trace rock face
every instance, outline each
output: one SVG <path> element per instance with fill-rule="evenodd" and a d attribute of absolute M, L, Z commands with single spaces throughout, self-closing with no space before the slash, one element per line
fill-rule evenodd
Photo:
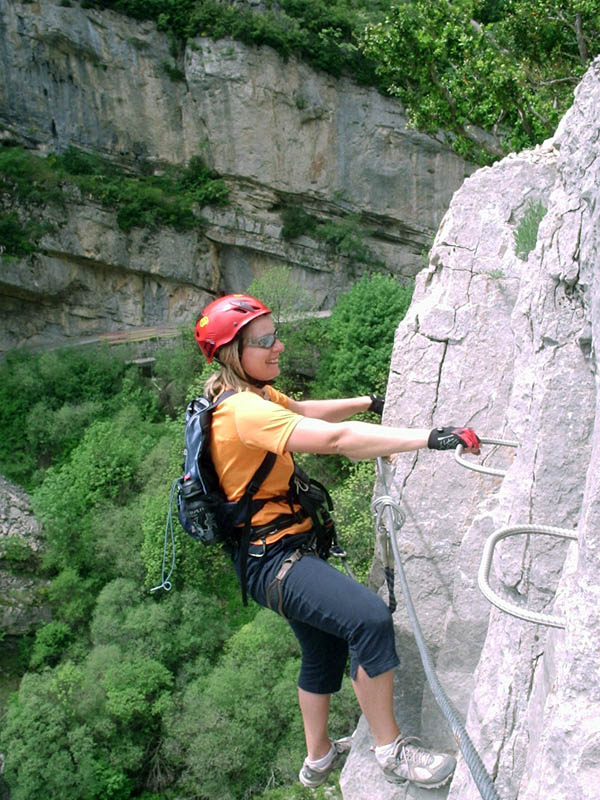
<path fill-rule="evenodd" d="M 44 0 L 24 3 L 0 0 L 0 134 L 44 152 L 74 146 L 101 152 L 128 164 L 184 163 L 199 152 L 229 183 L 231 206 L 221 210 L 201 209 L 207 224 L 202 234 L 177 234 L 172 231 L 119 233 L 114 216 L 79 197 L 55 221 L 56 233 L 41 240 L 42 252 L 17 265 L 0 285 L 0 297 L 9 328 L 0 350 L 22 344 L 39 345 L 50 335 L 57 339 L 139 325 L 187 322 L 214 292 L 243 288 L 270 267 L 283 264 L 292 267 L 294 280 L 313 294 L 320 307 L 328 307 L 349 280 L 349 270 L 361 272 L 366 266 L 339 256 L 306 235 L 289 243 L 281 238 L 281 208 L 293 201 L 324 222 L 338 222 L 354 212 L 361 216 L 357 223 L 366 245 L 397 276 L 415 275 L 453 193 L 474 168 L 435 140 L 408 128 L 400 105 L 371 89 L 318 73 L 292 58 L 285 62 L 270 48 L 250 48 L 231 40 L 195 39 L 174 60 L 167 36 L 157 32 L 153 24 L 135 21 L 117 14 Z"/>
<path fill-rule="evenodd" d="M 391 495 L 401 499 L 408 516 L 400 534 L 400 547 L 417 611 L 445 689 L 467 720 L 467 729 L 503 800 L 597 798 L 600 769 L 600 645 L 599 628 L 600 602 L 600 437 L 597 386 L 600 328 L 598 262 L 600 255 L 600 127 L 596 110 L 600 102 L 600 63 L 597 59 L 577 89 L 574 104 L 552 139 L 533 151 L 511 156 L 472 175 L 456 194 L 438 232 L 427 269 L 419 275 L 412 307 L 398 329 L 387 394 L 385 423 L 402 425 L 469 424 L 486 437 L 519 440 L 516 450 L 486 446 L 478 462 L 507 469 L 504 479 L 464 470 L 447 454 L 424 452 L 396 457 Z M 398 714 L 408 732 L 420 734 L 430 745 L 455 751 L 456 745 L 424 683 L 403 609 L 396 613 L 399 648 L 405 663 L 398 680 Z M 510 603 L 566 618 L 565 630 L 529 623 L 489 605 L 477 588 L 477 573 L 485 538 L 500 527 L 527 524 L 558 526 L 578 533 L 578 544 L 534 534 L 505 539 L 496 549 L 490 583 Z M 346 800 L 398 797 L 374 772 L 368 730 L 360 723 L 356 746 L 341 779 Z M 537 243 L 525 262 L 516 256 L 514 234 L 531 202 L 541 201 L 547 210 L 537 233 Z M 481 796 L 461 759 L 451 787 L 429 793 L 412 789 L 402 796 L 475 800 Z"/>
<path fill-rule="evenodd" d="M 31 511 L 28 496 L 23 490 L 0 477 L 0 632 L 9 635 L 21 635 L 33 630 L 50 618 L 49 611 L 44 605 L 40 594 L 45 582 L 36 577 L 36 557 L 42 546 L 39 526 Z"/>

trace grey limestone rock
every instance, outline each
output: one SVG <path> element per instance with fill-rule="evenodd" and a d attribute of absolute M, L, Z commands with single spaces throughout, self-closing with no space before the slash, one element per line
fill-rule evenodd
<path fill-rule="evenodd" d="M 413 596 L 442 684 L 467 721 L 467 729 L 503 800 L 597 798 L 600 769 L 600 688 L 598 482 L 597 346 L 599 326 L 598 301 L 600 134 L 597 110 L 600 99 L 600 60 L 596 60 L 575 93 L 574 103 L 553 138 L 535 150 L 511 156 L 472 175 L 456 193 L 435 239 L 428 269 L 419 274 L 413 304 L 397 332 L 389 380 L 384 423 L 423 426 L 454 423 L 471 425 L 483 436 L 519 441 L 518 449 L 486 447 L 479 461 L 507 469 L 504 479 L 463 470 L 449 455 L 425 452 L 395 458 L 392 495 L 401 498 L 408 515 L 399 542 Z M 491 580 L 496 591 L 512 603 L 566 618 L 565 630 L 531 624 L 490 606 L 477 589 L 477 573 L 485 537 L 501 527 L 522 524 L 551 525 L 578 532 L 578 544 L 534 534 L 505 539 L 496 549 Z M 409 663 L 399 674 L 398 701 L 414 700 L 414 708 L 399 708 L 399 716 L 409 715 L 428 744 L 456 752 L 456 746 L 419 672 Z M 345 799 L 401 797 L 386 786 L 369 793 L 353 777 L 372 761 L 366 750 L 370 734 L 365 730 L 342 778 Z M 524 261 L 516 255 L 514 235 L 525 210 L 539 200 L 547 210 L 537 231 L 537 242 Z M 480 795 L 462 758 L 447 796 L 452 800 L 476 800 Z M 402 606 L 395 614 L 400 642 L 410 641 L 410 630 Z"/>
<path fill-rule="evenodd" d="M 41 552 L 43 545 L 40 534 L 40 527 L 31 510 L 29 499 L 24 490 L 0 477 L 0 630 L 4 634 L 17 636 L 24 634 L 39 627 L 40 623 L 50 619 L 50 612 L 41 599 L 41 589 L 48 583 L 35 575 L 35 558 Z M 9 558 L 10 552 L 16 546 L 19 552 L 18 562 Z"/>
<path fill-rule="evenodd" d="M 167 36 L 150 24 L 108 11 L 51 2 L 0 2 L 0 138 L 24 143 L 39 153 L 65 149 L 68 145 L 99 152 L 121 164 L 156 170 L 167 164 L 183 164 L 199 153 L 228 183 L 230 206 L 198 209 L 204 225 L 195 235 L 135 228 L 127 234 L 119 231 L 115 217 L 86 198 L 72 198 L 65 213 L 54 212 L 55 233 L 39 243 L 42 251 L 18 262 L 0 284 L 0 305 L 8 330 L 0 339 L 0 352 L 18 345 L 37 346 L 49 337 L 56 341 L 133 327 L 194 321 L 198 308 L 217 292 L 244 289 L 271 267 L 290 266 L 293 281 L 312 294 L 319 308 L 330 308 L 337 294 L 348 284 L 348 270 L 363 271 L 369 266 L 338 253 L 306 234 L 290 241 L 282 238 L 282 208 L 295 203 L 322 222 L 339 224 L 353 214 L 358 233 L 372 254 L 401 279 L 414 275 L 455 190 L 474 168 L 438 141 L 408 128 L 401 105 L 370 88 L 317 72 L 293 57 L 285 61 L 269 47 L 253 48 L 232 40 L 193 39 L 175 58 Z M 249 7 L 259 11 L 263 6 L 252 1 Z"/>

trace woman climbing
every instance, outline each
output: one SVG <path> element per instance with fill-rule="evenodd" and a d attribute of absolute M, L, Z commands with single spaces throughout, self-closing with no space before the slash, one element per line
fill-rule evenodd
<path fill-rule="evenodd" d="M 434 788 L 447 783 L 456 765 L 452 755 L 430 752 L 400 732 L 393 713 L 393 674 L 399 662 L 395 649 L 392 617 L 385 603 L 371 590 L 326 563 L 322 543 L 314 543 L 314 518 L 304 512 L 292 490 L 294 470 L 292 453 L 339 454 L 355 459 L 368 459 L 422 448 L 451 449 L 461 443 L 467 452 L 479 452 L 479 440 L 471 428 L 405 429 L 345 420 L 358 412 L 382 409 L 382 400 L 373 396 L 338 399 L 295 401 L 270 385 L 279 373 L 278 359 L 284 348 L 277 335 L 269 309 L 257 299 L 243 294 L 223 296 L 209 304 L 197 320 L 194 337 L 209 363 L 215 357 L 221 367 L 206 383 L 206 396 L 213 402 L 228 390 L 234 390 L 214 409 L 211 431 L 211 454 L 221 485 L 230 501 L 238 500 L 268 451 L 277 454 L 273 465 L 255 497 L 261 506 L 253 515 L 250 544 L 246 555 L 241 547 L 234 548 L 233 558 L 240 581 L 259 605 L 276 609 L 286 618 L 300 644 L 302 656 L 298 687 L 299 704 L 303 720 L 307 753 L 298 778 L 306 787 L 318 787 L 339 764 L 349 745 L 348 740 L 331 741 L 327 732 L 331 693 L 339 690 L 349 654 L 352 685 L 375 741 L 375 757 L 388 781 L 396 783 L 410 781 L 423 788 Z"/>

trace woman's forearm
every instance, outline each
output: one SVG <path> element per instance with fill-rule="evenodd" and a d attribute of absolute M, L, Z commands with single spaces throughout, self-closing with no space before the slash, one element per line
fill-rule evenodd
<path fill-rule="evenodd" d="M 430 430 L 389 427 L 353 421 L 342 424 L 339 434 L 336 452 L 353 459 L 366 459 L 391 455 L 395 453 L 418 450 L 427 446 Z"/>
<path fill-rule="evenodd" d="M 426 429 L 412 429 L 391 427 L 355 421 L 342 422 L 334 424 L 318 419 L 305 419 L 300 421 L 290 435 L 285 449 L 294 452 L 308 452 L 324 454 L 339 454 L 354 459 L 368 459 L 406 451 L 416 450 L 427 446 L 430 431 Z"/>

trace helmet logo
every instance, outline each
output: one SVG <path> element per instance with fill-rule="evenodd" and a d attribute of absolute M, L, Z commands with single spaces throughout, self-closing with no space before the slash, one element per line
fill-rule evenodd
<path fill-rule="evenodd" d="M 204 316 L 199 320 L 198 325 L 200 328 L 205 327 L 209 322 L 209 318 L 208 316 Z"/>

